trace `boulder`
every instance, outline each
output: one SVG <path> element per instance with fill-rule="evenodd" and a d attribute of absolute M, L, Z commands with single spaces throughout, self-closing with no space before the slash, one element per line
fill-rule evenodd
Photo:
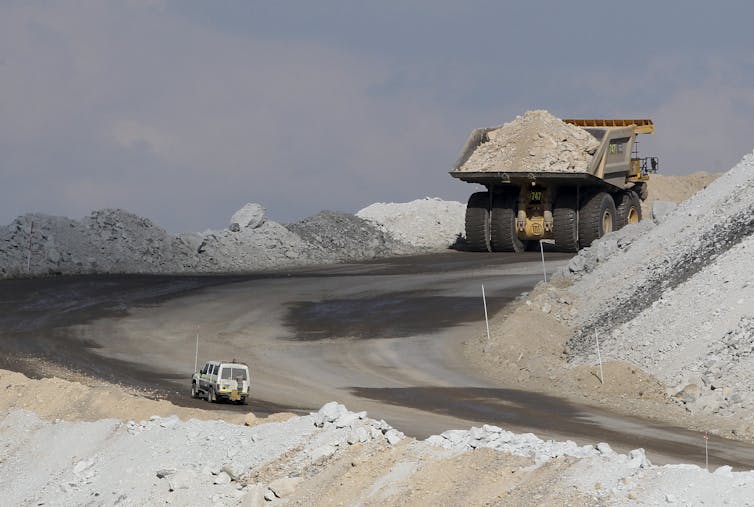
<path fill-rule="evenodd" d="M 319 410 L 318 414 L 323 417 L 325 422 L 333 422 L 341 416 L 350 413 L 345 406 L 333 401 L 326 404 Z"/>
<path fill-rule="evenodd" d="M 248 203 L 232 215 L 230 222 L 230 230 L 234 232 L 238 232 L 242 229 L 247 228 L 255 229 L 262 225 L 266 220 L 266 211 L 260 204 L 254 203 Z"/>
<path fill-rule="evenodd" d="M 196 475 L 193 471 L 189 470 L 181 470 L 177 472 L 168 476 L 168 483 L 169 491 L 175 491 L 179 489 L 188 489 L 197 479 Z"/>
<path fill-rule="evenodd" d="M 261 507 L 266 504 L 265 493 L 269 490 L 260 484 L 253 484 L 255 485 L 250 485 L 245 488 L 245 494 L 241 500 L 240 505 L 244 507 Z"/>
<path fill-rule="evenodd" d="M 661 222 L 664 217 L 670 213 L 677 207 L 677 203 L 669 201 L 659 201 L 659 200 L 652 203 L 651 217 L 654 222 L 657 223 Z"/>
<path fill-rule="evenodd" d="M 674 396 L 684 403 L 691 403 L 695 401 L 701 397 L 702 393 L 701 388 L 696 384 L 687 384 L 681 391 L 677 392 Z"/>
<path fill-rule="evenodd" d="M 228 484 L 231 482 L 231 478 L 229 474 L 224 471 L 221 471 L 215 478 L 213 482 L 216 485 Z"/>
<path fill-rule="evenodd" d="M 396 445 L 404 438 L 404 434 L 394 429 L 390 429 L 384 434 L 387 440 L 390 445 Z"/>
<path fill-rule="evenodd" d="M 269 484 L 269 488 L 277 498 L 284 498 L 292 494 L 299 483 L 303 481 L 303 477 L 285 477 L 273 481 Z"/>
<path fill-rule="evenodd" d="M 231 481 L 238 481 L 243 473 L 243 469 L 241 466 L 231 463 L 230 463 L 223 466 L 221 470 L 230 477 Z"/>

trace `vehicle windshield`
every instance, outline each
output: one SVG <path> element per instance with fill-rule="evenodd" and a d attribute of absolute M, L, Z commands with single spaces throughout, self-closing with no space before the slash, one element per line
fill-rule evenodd
<path fill-rule="evenodd" d="M 240 378 L 243 380 L 247 380 L 247 374 L 245 368 L 237 367 L 229 367 L 227 366 L 222 368 L 221 374 L 221 378 L 227 380 Z"/>

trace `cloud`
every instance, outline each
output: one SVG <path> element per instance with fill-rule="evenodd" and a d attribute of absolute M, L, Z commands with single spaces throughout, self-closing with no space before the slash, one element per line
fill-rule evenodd
<path fill-rule="evenodd" d="M 412 96 L 374 94 L 374 89 L 394 77 L 395 68 L 377 57 L 366 59 L 346 49 L 300 41 L 267 40 L 212 31 L 165 10 L 161 4 L 90 2 L 64 6 L 53 3 L 39 8 L 20 3 L 2 9 L 5 54 L 3 114 L 11 120 L 1 126 L 5 147 L 13 147 L 3 156 L 3 170 L 16 186 L 35 185 L 39 193 L 32 202 L 6 201 L 0 210 L 4 216 L 38 208 L 38 201 L 45 201 L 52 212 L 79 215 L 103 203 L 102 194 L 112 198 L 111 206 L 122 206 L 149 216 L 173 229 L 219 225 L 245 201 L 260 201 L 285 220 L 326 207 L 356 209 L 380 197 L 389 198 L 406 181 L 417 183 L 416 169 L 445 158 L 428 156 L 421 146 L 440 140 L 450 146 L 460 143 L 441 114 Z M 119 193 L 108 192 L 107 180 L 118 182 Z"/>
<path fill-rule="evenodd" d="M 248 201 L 262 202 L 276 220 L 292 220 L 325 208 L 355 210 L 377 200 L 407 200 L 431 194 L 464 200 L 472 189 L 446 175 L 471 128 L 502 123 L 527 109 L 545 107 L 560 115 L 646 115 L 657 119 L 658 132 L 642 145 L 660 155 L 666 168 L 678 171 L 695 168 L 724 168 L 751 147 L 752 132 L 745 120 L 752 113 L 750 48 L 728 37 L 714 38 L 725 46 L 739 44 L 740 52 L 685 51 L 678 33 L 657 33 L 650 43 L 664 48 L 645 52 L 649 39 L 637 38 L 637 53 L 649 58 L 612 57 L 611 46 L 590 47 L 591 31 L 572 31 L 573 20 L 589 21 L 584 14 L 551 2 L 557 19 L 542 20 L 541 7 L 512 7 L 482 0 L 471 7 L 417 0 L 398 6 L 359 7 L 351 3 L 301 4 L 242 2 L 218 6 L 205 2 L 87 1 L 73 3 L 8 1 L 0 4 L 0 175 L 3 182 L 0 222 L 7 222 L 20 213 L 33 210 L 79 217 L 97 206 L 122 207 L 149 217 L 172 231 L 222 226 L 233 211 Z M 596 9 L 591 21 L 599 26 L 607 15 Z M 663 26 L 662 11 L 651 22 Z"/>

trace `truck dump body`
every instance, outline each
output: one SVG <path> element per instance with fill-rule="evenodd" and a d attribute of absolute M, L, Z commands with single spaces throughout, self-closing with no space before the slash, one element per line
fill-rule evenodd
<path fill-rule="evenodd" d="M 641 219 L 640 199 L 646 198 L 648 159 L 639 159 L 636 150 L 636 135 L 653 133 L 655 124 L 649 119 L 559 119 L 542 110 L 530 111 L 499 127 L 481 128 L 472 131 L 449 175 L 461 181 L 483 185 L 488 191 L 472 194 L 467 205 L 466 234 L 470 249 L 485 251 L 522 251 L 529 240 L 554 239 L 557 247 L 565 251 L 575 251 L 612 230 Z M 656 157 L 651 162 L 652 169 L 656 169 Z"/>
<path fill-rule="evenodd" d="M 509 167 L 501 171 L 469 167 L 468 162 L 479 147 L 489 142 L 489 134 L 497 128 L 486 128 L 476 129 L 472 132 L 450 174 L 454 177 L 466 182 L 487 185 L 497 183 L 504 184 L 508 183 L 519 184 L 536 180 L 558 183 L 591 184 L 612 186 L 616 190 L 631 188 L 634 182 L 630 178 L 643 179 L 639 165 L 631 163 L 636 133 L 652 133 L 654 128 L 652 120 L 582 120 L 570 119 L 563 121 L 581 127 L 597 140 L 598 144 L 587 165 L 582 169 L 554 170 L 544 167 L 539 170 L 523 167 Z"/>

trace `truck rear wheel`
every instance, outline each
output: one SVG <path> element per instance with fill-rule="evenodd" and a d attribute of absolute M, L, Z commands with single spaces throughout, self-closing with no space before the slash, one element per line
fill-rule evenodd
<path fill-rule="evenodd" d="M 471 195 L 468 201 L 465 218 L 466 239 L 469 250 L 481 252 L 491 252 L 490 243 L 490 196 L 488 192 L 478 192 Z"/>
<path fill-rule="evenodd" d="M 511 193 L 499 195 L 494 195 L 490 220 L 491 224 L 490 229 L 491 242 L 492 251 L 514 252 L 519 253 L 525 251 L 526 243 L 519 238 L 516 232 L 516 196 Z"/>
<path fill-rule="evenodd" d="M 647 199 L 649 195 L 648 192 L 648 187 L 646 183 L 642 182 L 643 183 L 638 183 L 634 185 L 633 189 L 636 193 L 639 198 L 643 201 Z"/>
<path fill-rule="evenodd" d="M 576 252 L 579 248 L 579 240 L 576 204 L 575 196 L 568 194 L 558 196 L 553 209 L 553 235 L 556 247 L 559 251 L 568 252 Z"/>
<path fill-rule="evenodd" d="M 620 193 L 618 203 L 616 210 L 616 229 L 619 229 L 630 223 L 638 223 L 642 218 L 640 198 L 633 190 Z"/>
<path fill-rule="evenodd" d="M 583 248 L 590 246 L 592 242 L 613 231 L 615 227 L 616 219 L 616 210 L 615 203 L 611 195 L 605 192 L 600 192 L 588 198 L 581 207 L 579 218 L 579 246 Z"/>

